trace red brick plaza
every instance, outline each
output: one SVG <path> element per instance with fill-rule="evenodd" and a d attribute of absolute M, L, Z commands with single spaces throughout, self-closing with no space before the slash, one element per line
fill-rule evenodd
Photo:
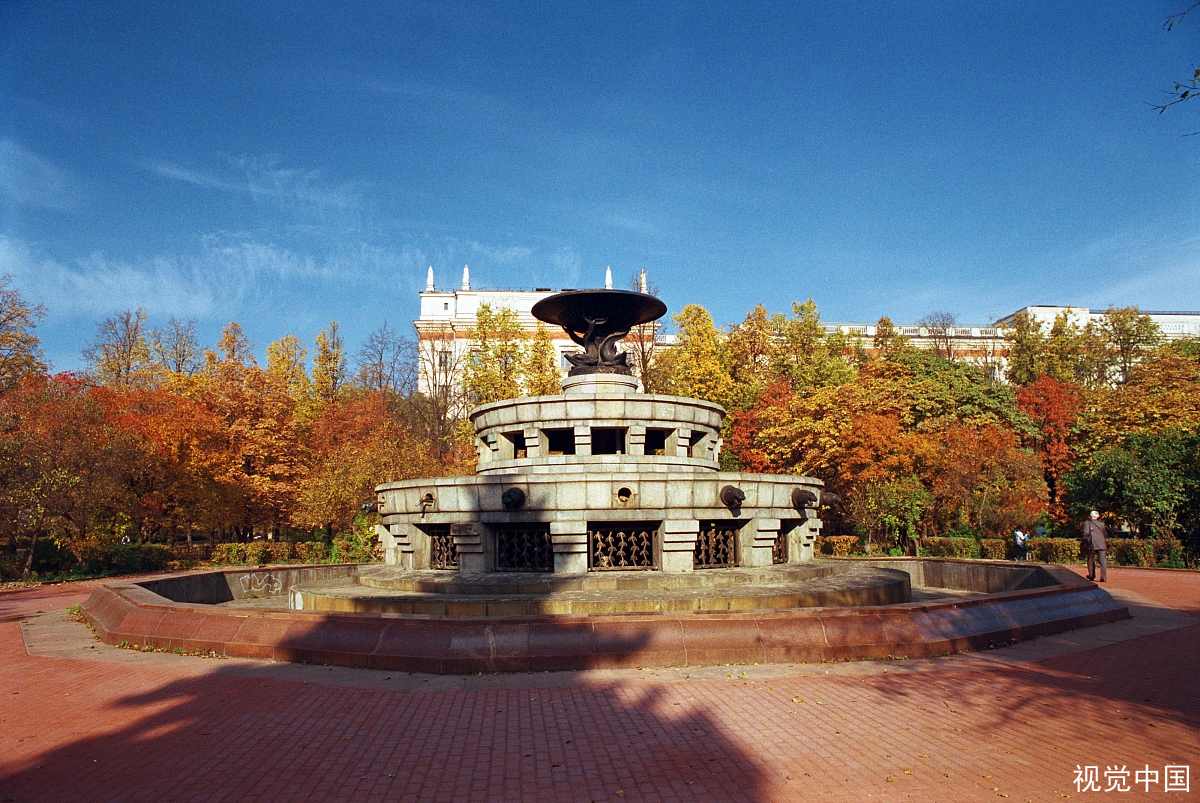
<path fill-rule="evenodd" d="M 61 801 L 541 801 L 1010 800 L 1014 801 L 1200 799 L 1200 572 L 1111 569 L 1108 589 L 1131 606 L 1134 619 L 991 651 L 923 661 L 450 677 L 138 653 L 101 645 L 62 611 L 87 599 L 94 583 L 0 592 L 0 802 Z M 1188 765 L 1190 792 L 1166 791 L 1166 766 Z M 1076 766 L 1096 766 L 1098 791 L 1077 791 Z"/>

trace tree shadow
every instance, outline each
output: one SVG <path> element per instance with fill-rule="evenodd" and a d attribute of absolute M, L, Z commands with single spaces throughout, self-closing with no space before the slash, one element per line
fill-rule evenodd
<path fill-rule="evenodd" d="M 240 800 L 403 801 L 504 800 L 508 801 L 767 800 L 766 784 L 760 768 L 689 695 L 686 686 L 607 683 L 586 680 L 538 689 L 538 675 L 508 676 L 504 689 L 417 692 L 336 686 L 259 676 L 231 667 L 218 667 L 210 674 L 171 681 L 152 691 L 119 697 L 102 711 L 115 726 L 106 735 L 85 737 L 40 754 L 9 770 L 0 787 L 0 801 L 221 801 Z"/>
<path fill-rule="evenodd" d="M 1029 664 L 1004 664 L 949 667 L 936 680 L 947 717 L 970 711 L 978 727 L 995 731 L 1014 723 L 1049 718 L 1063 722 L 1149 719 L 1162 718 L 1200 731 L 1200 702 L 1194 691 L 1200 681 L 1200 624 L 1146 635 L 1124 641 L 1062 655 Z M 920 692 L 901 675 L 879 678 L 876 689 L 899 705 Z"/>

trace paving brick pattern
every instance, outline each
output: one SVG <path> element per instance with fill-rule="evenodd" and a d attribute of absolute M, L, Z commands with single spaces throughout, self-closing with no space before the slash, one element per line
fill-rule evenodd
<path fill-rule="evenodd" d="M 40 657 L 26 654 L 19 619 L 83 601 L 93 583 L 0 593 L 0 801 L 570 801 L 981 800 L 1200 799 L 1200 624 L 1029 663 L 948 659 L 921 671 L 905 671 L 905 662 L 873 663 L 856 672 L 813 670 L 764 676 L 752 667 L 727 667 L 723 673 L 631 673 L 615 676 L 502 675 L 488 689 L 421 691 L 416 679 L 360 670 L 367 679 L 355 686 L 320 681 L 322 667 L 299 667 L 285 679 L 238 662 L 148 655 L 120 661 Z M 1076 793 L 1075 765 L 1127 765 L 1130 770 L 1184 763 L 1192 767 L 1192 793 Z M 1127 589 L 1183 611 L 1200 614 L 1200 573 L 1110 569 L 1110 587 Z"/>

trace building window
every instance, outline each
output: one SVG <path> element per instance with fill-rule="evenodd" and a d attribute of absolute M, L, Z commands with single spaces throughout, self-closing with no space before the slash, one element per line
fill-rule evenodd
<path fill-rule="evenodd" d="M 441 371 L 447 371 L 450 369 L 451 361 L 451 352 L 449 351 L 443 350 L 438 352 L 438 369 Z"/>
<path fill-rule="evenodd" d="M 445 301 L 443 307 L 444 311 L 448 311 L 449 309 L 449 303 Z"/>

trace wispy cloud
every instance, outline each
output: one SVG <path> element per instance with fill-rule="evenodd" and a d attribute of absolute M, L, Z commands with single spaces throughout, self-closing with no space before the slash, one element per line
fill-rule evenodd
<path fill-rule="evenodd" d="M 345 292 L 355 288 L 373 291 L 394 286 L 398 276 L 416 275 L 425 258 L 422 253 L 361 246 L 341 249 L 316 257 L 270 244 L 223 235 L 206 236 L 195 253 L 124 261 L 96 253 L 69 263 L 54 259 L 15 238 L 0 235 L 0 274 L 13 275 L 19 289 L 31 300 L 44 303 L 54 318 L 97 317 L 141 305 L 156 314 L 203 318 L 214 315 L 226 316 L 240 308 L 254 308 L 310 289 L 323 288 Z"/>
<path fill-rule="evenodd" d="M 0 190 L 14 202 L 58 211 L 77 212 L 82 208 L 85 192 L 72 172 L 25 148 L 11 139 L 0 138 Z"/>
<path fill-rule="evenodd" d="M 272 205 L 285 213 L 297 213 L 324 217 L 337 216 L 337 222 L 344 228 L 358 228 L 357 221 L 347 221 L 348 217 L 361 216 L 362 197 L 359 185 L 353 182 L 329 182 L 320 170 L 285 167 L 277 156 L 259 157 L 242 157 L 228 160 L 223 170 L 201 170 L 161 160 L 148 160 L 142 163 L 142 167 L 160 177 L 227 194 L 246 197 Z"/>

